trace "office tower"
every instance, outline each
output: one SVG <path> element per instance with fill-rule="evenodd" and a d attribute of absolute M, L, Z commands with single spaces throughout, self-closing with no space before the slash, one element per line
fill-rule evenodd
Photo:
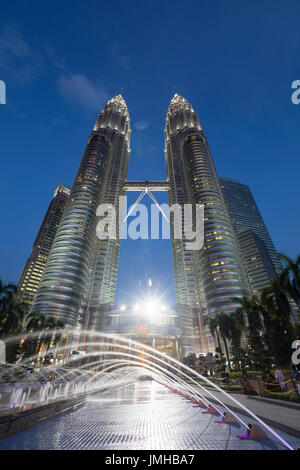
<path fill-rule="evenodd" d="M 24 267 L 17 286 L 18 297 L 19 301 L 30 305 L 32 302 L 36 292 L 43 273 L 48 256 L 52 245 L 66 204 L 70 194 L 70 189 L 63 185 L 61 185 L 55 190 L 54 197 L 50 204 L 36 238 L 32 248 L 31 254 Z"/>
<path fill-rule="evenodd" d="M 231 215 L 236 233 L 246 230 L 252 230 L 264 243 L 274 266 L 276 273 L 280 274 L 282 267 L 278 255 L 266 226 L 256 203 L 249 187 L 233 179 L 227 178 L 220 178 L 219 180 L 229 211 Z"/>
<path fill-rule="evenodd" d="M 190 103 L 184 98 L 176 94 L 171 101 L 167 114 L 165 133 L 165 154 L 168 180 L 170 185 L 169 196 L 170 205 L 175 204 L 196 203 L 204 205 L 204 245 L 202 249 L 193 251 L 185 248 L 185 240 L 174 239 L 174 219 L 171 219 L 171 229 L 177 309 L 182 329 L 182 343 L 184 354 L 191 351 L 196 353 L 212 351 L 214 346 L 205 323 L 206 319 L 215 315 L 222 310 L 228 313 L 232 312 L 236 306 L 232 301 L 232 297 L 241 296 L 244 289 L 249 289 L 241 258 L 236 237 L 219 183 L 217 175 L 207 141 L 197 116 Z"/>
<path fill-rule="evenodd" d="M 77 326 L 80 318 L 88 318 L 88 323 L 93 321 L 92 315 L 101 312 L 101 304 L 112 303 L 114 299 L 119 247 L 119 239 L 99 240 L 96 233 L 96 227 L 99 219 L 96 213 L 100 203 L 114 204 L 118 208 L 118 198 L 122 194 L 127 173 L 130 150 L 130 122 L 126 104 L 122 96 L 118 95 L 107 103 L 98 117 L 88 140 L 62 219 L 49 255 L 42 279 L 32 305 L 32 309 L 37 309 L 46 316 L 53 316 L 62 320 L 69 326 Z"/>
<path fill-rule="evenodd" d="M 276 277 L 276 272 L 274 266 L 264 243 L 256 234 L 253 230 L 245 230 L 238 233 L 237 236 L 240 246 L 245 268 L 247 273 L 251 288 L 254 294 L 257 294 L 265 288 L 269 286 L 271 280 Z"/>
<path fill-rule="evenodd" d="M 263 256 L 261 260 L 264 264 L 265 271 L 269 276 L 272 271 L 269 265 L 269 259 L 271 259 L 276 275 L 280 274 L 282 270 L 282 266 L 278 254 L 256 203 L 249 187 L 233 179 L 227 178 L 219 178 L 220 183 L 226 202 L 230 212 L 236 232 L 240 238 L 239 233 L 249 229 L 256 234 L 256 235 L 264 245 L 270 258 Z M 289 296 L 289 302 L 292 310 L 292 314 L 295 320 L 299 317 L 299 309 L 294 300 Z M 253 282 L 253 271 L 254 265 L 251 266 L 251 275 L 249 271 L 250 267 L 249 263 L 245 266 L 248 273 L 249 280 Z M 249 250 L 245 248 L 245 240 L 243 241 L 244 253 L 243 257 L 248 256 Z M 256 289 L 257 284 L 253 292 L 261 289 Z M 274 278 L 273 273 L 270 280 Z M 260 276 L 258 271 L 256 276 Z M 260 241 L 255 242 L 259 244 Z"/>

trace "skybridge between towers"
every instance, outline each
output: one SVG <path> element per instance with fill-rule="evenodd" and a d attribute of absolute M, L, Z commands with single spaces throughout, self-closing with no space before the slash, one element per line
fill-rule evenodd
<path fill-rule="evenodd" d="M 169 224 L 169 219 L 162 209 L 158 202 L 152 193 L 154 191 L 167 191 L 171 188 L 168 181 L 151 181 L 145 180 L 147 181 L 129 181 L 125 182 L 124 187 L 124 191 L 131 191 L 140 192 L 140 194 L 136 201 L 131 208 L 127 215 L 125 216 L 124 221 L 127 219 L 141 201 L 146 194 L 148 195 L 155 204 L 166 220 Z"/>
<path fill-rule="evenodd" d="M 147 181 L 126 181 L 124 186 L 124 190 L 127 191 L 142 191 L 140 192 L 147 191 L 167 191 L 171 188 L 168 181 L 158 181 L 154 180 L 150 181 L 145 180 Z"/>

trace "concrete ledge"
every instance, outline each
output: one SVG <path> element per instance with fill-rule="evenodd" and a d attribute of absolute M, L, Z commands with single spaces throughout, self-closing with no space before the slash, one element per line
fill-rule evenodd
<path fill-rule="evenodd" d="M 247 395 L 247 398 L 256 400 L 264 402 L 283 407 L 288 408 L 296 409 L 296 410 L 300 411 L 300 403 L 292 402 L 287 401 L 278 399 L 278 400 L 265 397 Z"/>
<path fill-rule="evenodd" d="M 300 431 L 299 429 L 295 429 L 289 426 L 268 418 L 257 413 L 255 413 L 257 417 L 261 419 L 263 421 L 270 426 L 293 436 L 300 438 Z M 252 418 L 242 408 L 239 408 L 230 404 L 228 407 L 239 414 L 246 416 L 250 422 Z M 219 404 L 219 402 L 210 397 L 209 400 L 214 403 Z M 255 398 L 253 397 L 251 396 L 251 398 Z"/>
<path fill-rule="evenodd" d="M 48 419 L 70 410 L 85 403 L 84 397 L 78 397 L 73 399 L 64 400 L 57 402 L 51 403 L 36 407 L 23 411 L 11 411 L 13 412 L 0 417 L 0 440 L 4 439 L 37 424 L 46 419 Z"/>

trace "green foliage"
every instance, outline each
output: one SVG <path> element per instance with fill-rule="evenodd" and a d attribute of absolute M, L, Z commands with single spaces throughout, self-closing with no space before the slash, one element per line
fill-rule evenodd
<path fill-rule="evenodd" d="M 242 372 L 240 371 L 232 371 L 234 372 L 230 372 L 229 375 L 231 379 L 236 379 L 241 377 L 242 376 Z"/>
<path fill-rule="evenodd" d="M 251 371 L 247 370 L 247 374 L 250 379 L 256 379 L 257 376 L 262 376 L 262 372 L 261 370 L 257 370 Z M 238 379 L 242 377 L 242 372 L 232 372 L 228 375 L 230 375 L 230 379 Z"/>
<path fill-rule="evenodd" d="M 238 392 L 243 390 L 242 386 L 234 384 L 230 384 L 226 385 L 218 384 L 219 387 L 223 390 L 229 391 L 233 391 Z"/>
<path fill-rule="evenodd" d="M 53 333 L 52 330 L 62 330 L 64 327 L 64 322 L 53 317 L 46 317 L 38 311 L 33 311 L 27 316 L 24 330 L 26 334 L 25 340 L 20 355 L 23 357 L 28 358 L 37 355 L 41 345 L 46 352 L 52 346 L 56 345 L 59 341 L 61 337 L 61 332 L 59 331 Z M 50 363 L 50 359 L 53 357 L 47 353 L 44 357 L 44 363 Z M 38 332 L 41 334 L 33 336 L 31 333 L 36 333 Z"/>
<path fill-rule="evenodd" d="M 9 284 L 5 285 L 0 279 L 0 338 L 4 338 L 9 336 L 13 334 L 17 334 L 21 332 L 23 327 L 23 323 L 28 307 L 24 304 L 18 302 L 16 295 L 16 286 Z"/>
<path fill-rule="evenodd" d="M 191 368 L 195 368 L 196 364 L 196 355 L 194 353 L 190 353 L 185 357 L 183 359 L 183 363 L 189 367 Z"/>
<path fill-rule="evenodd" d="M 245 351 L 244 364 L 251 367 L 253 369 L 260 369 L 267 370 L 271 367 L 272 359 L 270 353 L 270 349 L 264 338 L 264 328 L 262 310 L 258 297 L 254 295 L 250 295 L 246 293 L 240 298 L 233 298 L 232 300 L 239 305 L 235 312 L 235 317 L 237 326 L 240 327 L 247 339 L 247 347 Z"/>
<path fill-rule="evenodd" d="M 220 311 L 214 318 L 215 323 L 216 327 L 216 331 L 220 330 L 220 334 L 222 338 L 225 350 L 225 353 L 227 361 L 228 366 L 231 372 L 231 369 L 230 358 L 228 344 L 227 340 L 232 338 L 232 320 L 229 315 L 222 311 Z M 235 345 L 236 343 L 236 337 L 235 339 Z"/>
<path fill-rule="evenodd" d="M 262 391 L 261 396 L 268 398 L 275 399 L 283 400 L 293 402 L 300 402 L 300 399 L 297 393 L 298 392 L 289 392 L 291 393 L 285 392 L 277 393 L 265 391 Z"/>
<path fill-rule="evenodd" d="M 40 345 L 43 344 L 44 349 L 48 350 L 50 346 L 56 345 L 61 336 L 60 331 L 52 335 L 51 330 L 56 329 L 61 329 L 65 326 L 63 322 L 52 317 L 46 317 L 42 315 L 37 311 L 28 313 L 28 306 L 22 303 L 18 302 L 16 291 L 16 286 L 10 284 L 6 285 L 0 279 L 0 338 L 6 338 L 20 335 L 20 333 L 24 333 L 24 341 L 20 344 L 20 339 L 7 342 L 6 347 L 6 361 L 13 364 L 18 359 L 26 357 L 27 358 L 38 353 Z M 32 336 L 31 334 L 39 331 L 40 335 Z"/>
<path fill-rule="evenodd" d="M 282 254 L 281 256 L 285 263 L 285 267 L 280 275 L 273 279 L 268 287 L 264 289 L 260 296 L 256 296 L 245 293 L 242 298 L 233 298 L 232 301 L 240 305 L 235 312 L 236 327 L 241 329 L 246 337 L 248 343 L 245 350 L 245 354 L 241 362 L 241 353 L 237 353 L 232 346 L 233 363 L 242 362 L 254 369 L 260 369 L 264 372 L 267 372 L 273 362 L 277 363 L 281 368 L 290 364 L 291 356 L 291 345 L 294 338 L 300 334 L 300 328 L 298 324 L 294 327 L 291 321 L 291 308 L 289 298 L 292 297 L 298 304 L 300 300 L 300 256 L 294 261 Z"/>
<path fill-rule="evenodd" d="M 220 348 L 216 348 L 216 353 L 214 357 L 216 365 L 217 372 L 219 372 L 223 371 L 226 367 L 226 360 L 224 357 Z"/>
<path fill-rule="evenodd" d="M 300 305 L 300 255 L 298 255 L 295 261 L 290 258 L 284 254 L 280 254 L 280 257 L 283 262 L 286 268 L 284 269 L 286 281 L 285 283 L 286 289 L 290 296 L 295 300 L 296 304 Z"/>

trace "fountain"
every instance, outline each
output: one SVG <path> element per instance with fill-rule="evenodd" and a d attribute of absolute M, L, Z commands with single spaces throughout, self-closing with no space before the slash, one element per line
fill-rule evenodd
<path fill-rule="evenodd" d="M 294 449 L 276 432 L 244 405 L 207 378 L 179 361 L 151 347 L 117 335 L 100 333 L 93 331 L 86 331 L 85 335 L 87 339 L 84 344 L 78 341 L 77 348 L 85 347 L 89 352 L 83 355 L 71 356 L 74 345 L 66 345 L 49 349 L 43 353 L 39 353 L 23 360 L 16 364 L 0 364 L 0 415 L 6 415 L 15 411 L 21 412 L 30 409 L 90 395 L 105 390 L 111 390 L 134 383 L 147 373 L 153 379 L 173 392 L 188 400 L 195 406 L 205 409 L 204 413 L 220 415 L 219 423 L 225 423 L 239 422 L 245 429 L 245 434 L 236 437 L 241 438 L 266 438 L 266 431 L 280 441 L 287 449 Z M 51 352 L 64 355 L 63 365 L 54 364 L 31 367 L 30 364 L 40 361 Z M 213 393 L 213 388 L 232 401 L 235 406 L 252 419 L 255 423 L 247 423 L 218 396 Z M 6 343 L 20 341 L 21 335 L 6 339 Z M 66 334 L 78 334 L 78 330 L 71 330 L 67 329 Z M 30 339 L 37 337 L 41 333 L 37 332 L 29 335 Z M 46 333 L 52 336 L 57 330 L 50 330 Z M 204 387 L 206 383 L 210 388 Z"/>

